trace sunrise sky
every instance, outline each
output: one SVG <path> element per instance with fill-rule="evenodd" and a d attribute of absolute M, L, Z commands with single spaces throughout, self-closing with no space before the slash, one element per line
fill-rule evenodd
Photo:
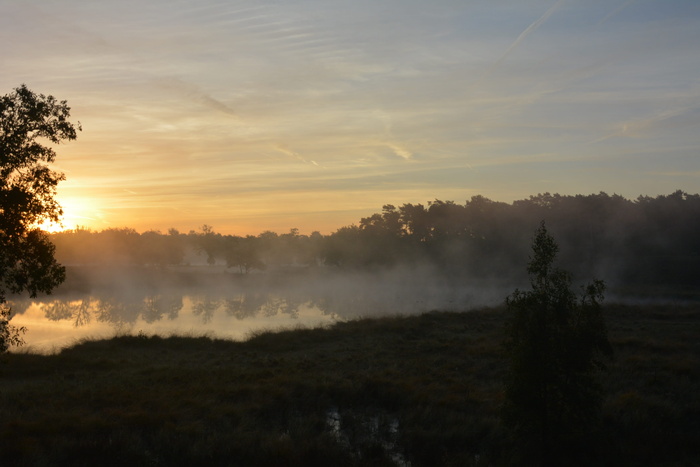
<path fill-rule="evenodd" d="M 207 223 L 220 233 L 256 234 L 266 230 L 328 233 L 380 210 L 383 204 L 424 203 L 435 198 L 463 203 L 477 193 L 506 203 L 545 191 L 564 194 L 617 193 L 626 197 L 700 191 L 700 0 L 309 0 L 266 1 L 163 0 L 0 0 L 0 95 L 24 83 L 34 91 L 67 100 L 84 129 L 76 141 L 58 147 L 57 168 L 67 175 L 58 192 L 66 212 L 65 227 L 190 230 Z"/>

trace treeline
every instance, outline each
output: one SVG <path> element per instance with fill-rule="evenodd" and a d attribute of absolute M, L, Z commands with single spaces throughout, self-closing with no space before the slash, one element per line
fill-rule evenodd
<path fill-rule="evenodd" d="M 113 228 L 97 231 L 82 228 L 55 233 L 50 236 L 56 247 L 56 257 L 62 263 L 68 265 L 101 265 L 120 266 L 125 265 L 161 267 L 183 265 L 224 265 L 228 268 L 234 268 L 244 274 L 254 270 L 265 270 L 269 267 L 302 266 L 317 266 L 323 264 L 322 256 L 326 238 L 316 231 L 309 236 L 300 234 L 297 229 L 291 229 L 289 233 L 280 235 L 274 232 L 267 231 L 255 236 L 222 235 L 213 231 L 212 227 L 205 225 L 199 230 L 185 234 L 171 228 L 166 234 L 157 231 L 147 231 L 141 234 L 130 228 Z"/>
<path fill-rule="evenodd" d="M 520 273 L 528 257 L 533 233 L 542 219 L 559 244 L 561 267 L 588 279 L 593 275 L 615 284 L 695 286 L 700 283 L 700 195 L 677 191 L 671 194 L 654 197 L 641 196 L 634 200 L 604 193 L 572 196 L 544 193 L 508 204 L 476 195 L 464 204 L 438 200 L 422 204 L 384 205 L 381 212 L 359 220 L 359 224 L 343 227 L 329 235 L 319 234 L 303 235 L 295 228 L 284 234 L 266 231 L 256 236 L 221 235 L 208 226 L 185 234 L 172 229 L 167 233 L 149 231 L 140 234 L 131 229 L 109 229 L 99 232 L 81 229 L 54 234 L 52 238 L 57 247 L 57 258 L 65 264 L 89 264 L 182 265 L 200 262 L 224 265 L 243 273 L 283 267 L 311 267 L 326 266 L 344 269 L 371 269 L 429 265 L 447 277 L 471 276 L 495 280 L 509 280 Z"/>

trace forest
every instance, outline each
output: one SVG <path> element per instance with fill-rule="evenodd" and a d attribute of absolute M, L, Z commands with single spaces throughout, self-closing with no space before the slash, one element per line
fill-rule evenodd
<path fill-rule="evenodd" d="M 98 231 L 80 228 L 52 234 L 57 260 L 66 266 L 85 265 L 132 266 L 163 268 L 172 266 L 217 265 L 241 274 L 323 267 L 359 271 L 400 268 L 417 269 L 427 265 L 446 280 L 461 280 L 467 277 L 477 277 L 494 283 L 513 284 L 522 279 L 521 265 L 527 261 L 532 232 L 542 220 L 561 246 L 560 265 L 571 272 L 574 279 L 594 276 L 603 279 L 611 287 L 632 292 L 652 289 L 687 293 L 700 281 L 700 195 L 679 191 L 667 195 L 641 196 L 632 200 L 615 194 L 565 195 L 545 193 L 509 203 L 494 201 L 482 196 L 474 196 L 463 204 L 439 200 L 422 204 L 384 205 L 381 211 L 325 236 L 316 231 L 306 236 L 293 227 L 288 233 L 263 232 L 256 236 L 222 235 L 207 225 L 189 233 L 149 231 L 140 233 L 128 228 L 114 228 Z"/>

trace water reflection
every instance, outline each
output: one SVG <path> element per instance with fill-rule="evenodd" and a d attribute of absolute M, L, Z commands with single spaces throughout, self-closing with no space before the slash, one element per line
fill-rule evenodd
<path fill-rule="evenodd" d="M 144 308 L 143 317 L 146 322 L 151 323 L 166 318 L 170 320 L 176 319 L 184 304 L 182 296 L 171 296 L 154 295 L 152 296 L 147 296 L 144 300 Z"/>
<path fill-rule="evenodd" d="M 474 287 L 470 290 L 436 282 L 428 284 L 424 276 L 414 280 L 411 276 L 389 277 L 381 276 L 302 278 L 280 280 L 267 278 L 231 278 L 227 276 L 207 276 L 207 283 L 188 281 L 188 285 L 169 285 L 162 283 L 156 287 L 134 284 L 105 287 L 94 287 L 86 294 L 59 291 L 58 295 L 38 300 L 12 300 L 13 324 L 27 326 L 29 331 L 25 339 L 29 345 L 40 346 L 49 342 L 55 347 L 63 347 L 82 337 L 108 337 L 116 332 L 136 333 L 141 332 L 164 335 L 189 333 L 200 334 L 204 333 L 227 338 L 242 338 L 252 331 L 264 328 L 277 328 L 299 324 L 311 326 L 365 316 L 408 314 L 437 309 L 464 309 L 476 303 L 484 303 L 484 296 L 474 299 Z"/>
<path fill-rule="evenodd" d="M 227 314 L 240 320 L 254 316 L 258 311 L 264 307 L 266 300 L 265 294 L 260 293 L 239 293 L 236 297 L 225 299 L 224 308 Z"/>
<path fill-rule="evenodd" d="M 179 317 L 187 301 L 191 314 L 199 318 L 201 324 L 209 324 L 218 312 L 239 320 L 260 316 L 268 318 L 283 315 L 296 319 L 299 315 L 300 307 L 304 306 L 309 309 L 317 309 L 321 314 L 333 317 L 338 317 L 326 309 L 321 309 L 314 300 L 301 301 L 290 297 L 284 297 L 269 293 L 254 292 L 250 293 L 240 292 L 232 296 L 218 297 L 211 295 L 170 295 L 166 297 L 161 294 L 127 298 L 114 296 L 90 296 L 79 299 L 63 298 L 23 300 L 12 300 L 11 305 L 17 321 L 33 305 L 41 309 L 45 318 L 50 321 L 70 321 L 74 327 L 88 326 L 95 321 L 103 323 L 109 323 L 119 328 L 141 321 L 149 324 L 163 320 L 176 321 Z"/>

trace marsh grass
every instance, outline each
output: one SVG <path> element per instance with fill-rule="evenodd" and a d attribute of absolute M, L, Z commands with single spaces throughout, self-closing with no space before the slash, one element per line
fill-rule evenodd
<path fill-rule="evenodd" d="M 505 310 L 484 309 L 461 313 L 433 312 L 418 316 L 369 319 L 344 322 L 322 328 L 256 332 L 244 342 L 218 340 L 205 336 L 120 336 L 107 340 L 81 342 L 55 355 L 5 354 L 0 361 L 0 453 L 3 465 L 305 465 L 460 465 L 493 465 L 507 461 L 508 444 L 499 425 L 499 412 L 503 397 L 501 382 L 505 366 L 501 345 Z M 599 465 L 698 465 L 697 446 L 700 442 L 700 314 L 699 306 L 608 306 L 605 313 L 616 354 L 605 377 L 604 440 L 589 452 Z"/>

